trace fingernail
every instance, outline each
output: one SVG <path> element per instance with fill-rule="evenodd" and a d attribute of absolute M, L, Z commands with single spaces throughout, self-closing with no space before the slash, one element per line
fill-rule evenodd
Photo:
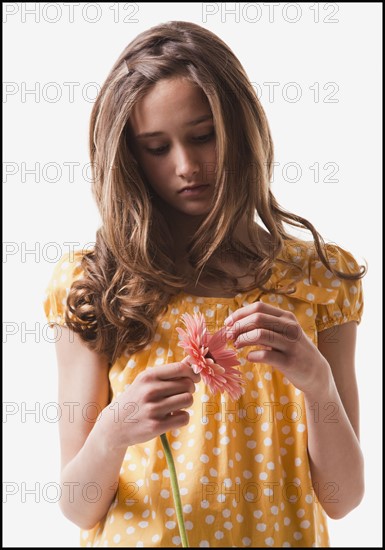
<path fill-rule="evenodd" d="M 231 315 L 224 320 L 224 324 L 227 326 L 231 326 L 233 323 L 234 322 L 232 317 Z"/>

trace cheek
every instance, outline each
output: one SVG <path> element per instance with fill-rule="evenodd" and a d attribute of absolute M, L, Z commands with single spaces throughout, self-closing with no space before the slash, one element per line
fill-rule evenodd
<path fill-rule="evenodd" d="M 166 162 L 157 160 L 159 159 L 154 160 L 150 159 L 143 162 L 142 164 L 142 168 L 146 177 L 148 181 L 154 189 L 159 190 L 164 189 L 168 186 L 166 184 L 170 181 L 169 174 L 169 170 Z"/>

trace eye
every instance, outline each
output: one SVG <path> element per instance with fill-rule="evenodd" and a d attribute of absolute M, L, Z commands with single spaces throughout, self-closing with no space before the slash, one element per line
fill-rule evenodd
<path fill-rule="evenodd" d="M 203 143 L 209 141 L 210 141 L 210 139 L 214 137 L 215 133 L 213 129 L 210 133 L 204 135 L 198 136 L 193 138 L 193 140 L 199 142 L 199 143 Z"/>
<path fill-rule="evenodd" d="M 167 150 L 168 146 L 161 146 L 163 147 L 153 148 L 147 148 L 147 150 L 150 154 L 155 155 L 160 155 L 164 154 Z"/>

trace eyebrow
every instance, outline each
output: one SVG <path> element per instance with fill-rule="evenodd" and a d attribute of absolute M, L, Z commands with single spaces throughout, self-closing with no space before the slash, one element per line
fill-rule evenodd
<path fill-rule="evenodd" d="M 207 115 L 203 115 L 198 118 L 193 120 L 186 123 L 185 126 L 195 126 L 207 120 L 212 120 L 213 118 L 211 114 L 205 114 Z M 154 137 L 162 135 L 164 135 L 164 132 L 156 131 L 154 132 L 149 132 L 141 133 L 135 136 L 138 139 Z"/>

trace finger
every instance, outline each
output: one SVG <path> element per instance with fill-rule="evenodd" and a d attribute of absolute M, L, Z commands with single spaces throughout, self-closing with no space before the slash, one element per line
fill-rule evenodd
<path fill-rule="evenodd" d="M 174 413 L 179 410 L 187 408 L 192 406 L 193 402 L 193 397 L 191 393 L 187 392 L 185 393 L 171 396 L 163 399 L 159 402 L 157 410 L 159 416 L 165 416 L 171 413 Z"/>
<path fill-rule="evenodd" d="M 274 367 L 279 369 L 284 359 L 284 354 L 279 351 L 261 350 L 253 350 L 247 354 L 247 360 L 254 363 L 260 363 L 267 364 Z"/>
<path fill-rule="evenodd" d="M 262 328 L 281 333 L 283 332 L 288 321 L 282 318 L 264 313 L 259 312 L 253 313 L 237 321 L 230 327 L 226 329 L 226 337 L 229 339 L 235 340 L 238 335 L 258 328 Z"/>
<path fill-rule="evenodd" d="M 272 331 L 265 329 L 258 328 L 239 335 L 235 341 L 234 346 L 238 349 L 247 346 L 263 345 L 282 352 L 287 350 L 288 346 L 288 343 L 286 339 L 282 334 Z"/>
<path fill-rule="evenodd" d="M 157 397 L 162 398 L 168 397 L 172 395 L 176 395 L 189 392 L 190 393 L 195 393 L 196 389 L 194 382 L 189 378 L 177 378 L 179 379 L 163 381 L 159 386 L 159 392 L 157 393 Z"/>
<path fill-rule="evenodd" d="M 226 326 L 230 326 L 239 320 L 250 314 L 259 312 L 264 313 L 278 317 L 282 317 L 288 313 L 286 311 L 266 303 L 259 301 L 240 308 L 233 312 L 230 316 L 225 319 L 224 323 Z"/>
<path fill-rule="evenodd" d="M 184 426 L 188 424 L 190 419 L 190 416 L 188 412 L 183 410 L 179 410 L 171 413 L 167 415 L 163 422 L 164 427 L 162 431 L 164 433 L 180 427 Z"/>
<path fill-rule="evenodd" d="M 186 377 L 190 378 L 193 382 L 197 383 L 201 380 L 200 374 L 195 374 L 190 365 L 186 363 L 174 363 L 166 365 L 159 367 L 152 367 L 157 369 L 157 376 L 159 380 L 168 380 L 181 378 Z"/>

